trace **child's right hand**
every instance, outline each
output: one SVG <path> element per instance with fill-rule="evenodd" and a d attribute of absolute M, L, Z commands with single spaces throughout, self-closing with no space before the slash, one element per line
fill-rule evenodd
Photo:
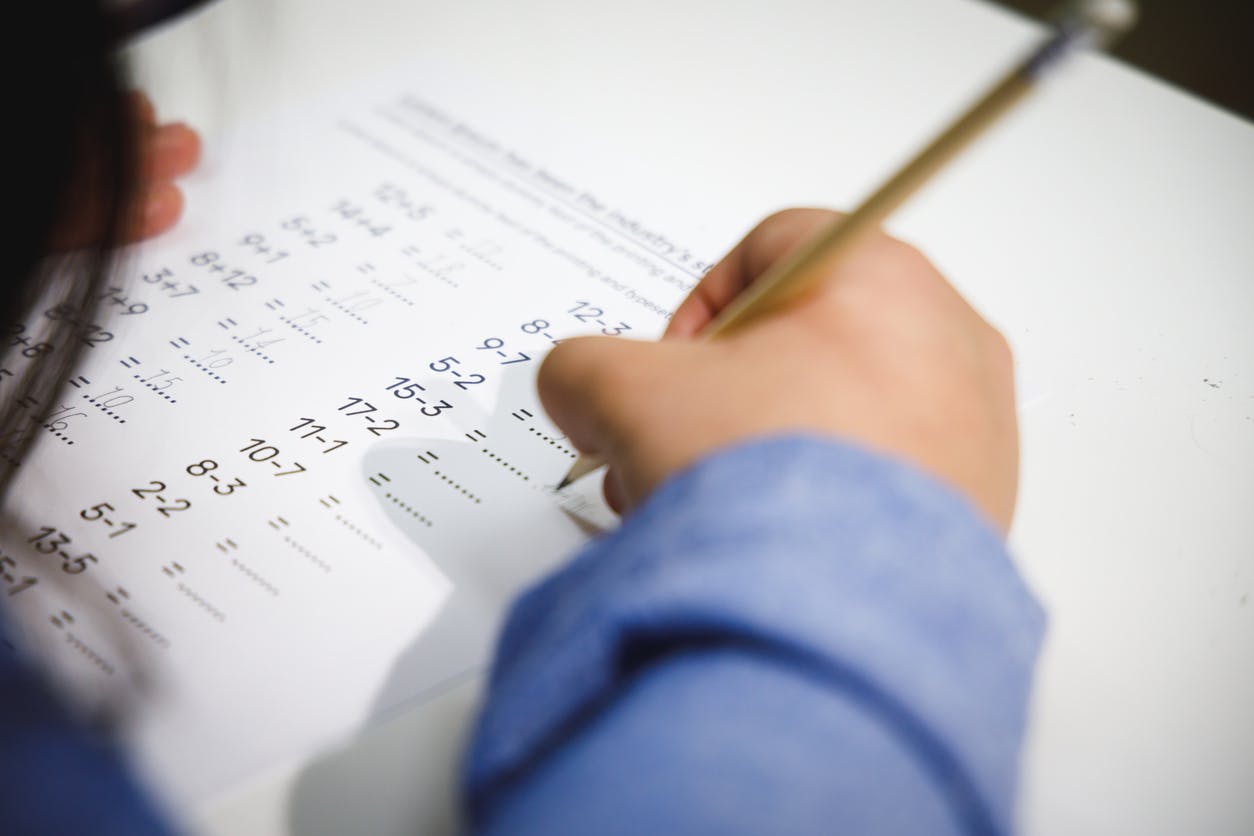
<path fill-rule="evenodd" d="M 860 243 L 812 293 L 714 342 L 690 339 L 724 306 L 771 265 L 838 215 L 824 210 L 800 209 L 779 213 L 761 223 L 711 271 L 675 313 L 665 339 L 653 343 L 598 336 L 566 340 L 554 348 L 540 370 L 539 389 L 546 410 L 579 450 L 607 457 L 606 497 L 619 510 L 629 510 L 672 474 L 721 447 L 758 437 L 793 432 L 827 434 L 907 460 L 964 493 L 1003 532 L 1009 528 L 1015 506 L 1018 470 L 1018 443 L 1011 353 L 1004 338 L 976 312 L 916 249 L 880 233 Z"/>

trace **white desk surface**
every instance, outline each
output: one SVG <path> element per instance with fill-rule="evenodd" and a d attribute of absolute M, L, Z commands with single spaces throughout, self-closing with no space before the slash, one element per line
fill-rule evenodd
<path fill-rule="evenodd" d="M 1254 126 L 1110 60 L 1086 56 L 891 222 L 891 231 L 918 244 L 1009 335 L 1034 398 L 1024 405 L 1021 503 L 1012 541 L 1019 564 L 1051 616 L 1031 710 L 1019 815 L 1024 833 L 1250 833 L 1254 823 L 1254 328 Z M 656 164 L 673 188 L 695 190 L 751 219 L 788 204 L 850 205 L 1005 66 L 1038 31 L 1024 20 L 973 0 L 693 0 L 600 4 L 568 0 L 425 2 L 394 0 L 253 3 L 227 0 L 138 44 L 139 78 L 164 113 L 201 126 L 208 144 L 237 120 L 378 74 L 417 55 L 449 60 L 544 102 L 582 135 Z M 471 689 L 462 688 L 373 730 L 317 763 L 281 767 L 203 810 L 183 812 L 190 826 L 215 833 L 447 832 L 452 772 Z"/>

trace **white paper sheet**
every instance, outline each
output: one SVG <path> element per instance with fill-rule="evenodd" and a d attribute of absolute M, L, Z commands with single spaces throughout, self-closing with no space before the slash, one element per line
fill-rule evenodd
<path fill-rule="evenodd" d="M 5 611 L 22 626 L 22 639 L 94 705 L 119 701 L 132 709 L 124 733 L 147 776 L 176 806 L 200 802 L 272 763 L 308 753 L 406 701 L 417 700 L 483 668 L 503 608 L 520 586 L 565 556 L 613 517 L 600 504 L 594 479 L 564 499 L 551 492 L 575 454 L 542 413 L 534 393 L 535 368 L 555 340 L 589 332 L 655 338 L 670 311 L 739 229 L 700 242 L 682 236 L 718 226 L 688 218 L 637 175 L 648 161 L 631 161 L 442 73 L 426 69 L 242 131 L 212 153 L 192 184 L 189 215 L 178 230 L 127 257 L 86 358 L 60 403 L 29 405 L 30 427 L 42 437 L 16 484 L 3 537 Z"/>

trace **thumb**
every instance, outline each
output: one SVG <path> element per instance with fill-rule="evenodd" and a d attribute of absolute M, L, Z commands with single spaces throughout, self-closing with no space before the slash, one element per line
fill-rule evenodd
<path fill-rule="evenodd" d="M 606 497 L 612 507 L 623 513 L 639 502 L 671 474 L 692 463 L 716 442 L 733 440 L 726 427 L 710 426 L 719 419 L 714 409 L 734 361 L 722 357 L 733 341 L 710 342 L 686 340 L 650 342 L 603 337 L 589 337 L 564 341 L 554 348 L 540 369 L 538 383 L 540 399 L 546 411 L 579 450 L 604 456 L 611 468 L 606 481 Z"/>
<path fill-rule="evenodd" d="M 542 364 L 538 376 L 538 390 L 541 403 L 552 420 L 581 452 L 602 455 L 613 461 L 623 453 L 634 415 L 658 369 L 658 343 L 600 336 L 566 339 L 553 348 Z"/>

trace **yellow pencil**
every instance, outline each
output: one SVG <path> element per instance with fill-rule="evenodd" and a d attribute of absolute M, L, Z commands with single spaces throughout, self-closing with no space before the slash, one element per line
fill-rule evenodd
<path fill-rule="evenodd" d="M 864 235 L 877 229 L 882 222 L 935 174 L 1030 92 L 1047 73 L 1073 52 L 1086 48 L 1103 48 L 1131 28 L 1136 18 L 1136 7 L 1132 0 L 1079 0 L 1065 7 L 1048 38 L 850 214 L 838 219 L 754 281 L 710 322 L 699 337 L 707 340 L 733 332 L 756 319 L 781 308 L 813 288 Z M 600 456 L 582 454 L 556 488 L 562 489 L 606 463 Z"/>

